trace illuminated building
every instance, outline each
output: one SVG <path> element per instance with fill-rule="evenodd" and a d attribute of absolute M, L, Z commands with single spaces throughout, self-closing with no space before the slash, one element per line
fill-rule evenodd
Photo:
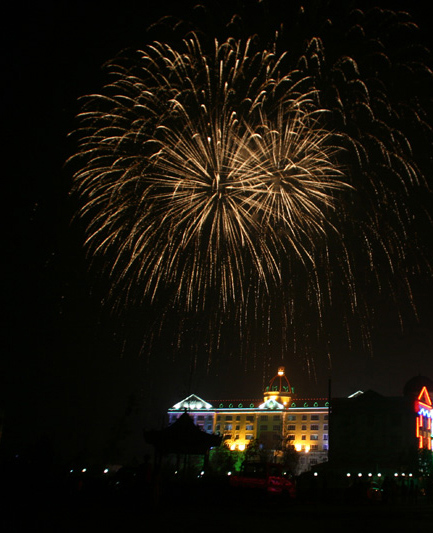
<path fill-rule="evenodd" d="M 170 425 L 186 410 L 196 425 L 206 432 L 222 435 L 224 443 L 231 449 L 243 451 L 254 439 L 277 459 L 283 445 L 290 444 L 299 452 L 298 474 L 329 460 L 328 466 L 338 470 L 362 472 L 380 471 L 416 472 L 419 465 L 419 450 L 431 451 L 433 434 L 433 408 L 432 404 L 433 382 L 420 376 L 407 381 L 402 397 L 386 397 L 373 391 L 359 391 L 346 398 L 332 398 L 330 410 L 328 398 L 302 398 L 296 396 L 282 366 L 276 376 L 272 378 L 261 399 L 221 400 L 208 402 L 193 394 L 170 408 L 168 412 Z"/>
<path fill-rule="evenodd" d="M 413 473 L 419 469 L 419 450 L 432 451 L 432 420 L 433 412 L 430 391 L 433 391 L 433 383 L 426 378 L 419 376 L 408 381 L 402 397 L 385 397 L 373 391 L 360 392 L 348 398 L 333 398 L 329 438 L 330 444 L 329 463 L 332 467 L 349 471 L 367 471 Z"/>
<path fill-rule="evenodd" d="M 225 443 L 230 449 L 243 451 L 254 439 L 277 457 L 283 444 L 291 444 L 300 454 L 298 473 L 307 470 L 312 466 L 327 461 L 328 453 L 328 427 L 329 407 L 328 398 L 298 398 L 294 393 L 283 367 L 279 367 L 277 374 L 272 378 L 261 399 L 245 400 L 221 400 L 208 402 L 194 395 L 189 396 L 172 407 L 168 412 L 170 425 L 185 411 L 193 418 L 194 423 L 209 433 L 221 434 Z"/>

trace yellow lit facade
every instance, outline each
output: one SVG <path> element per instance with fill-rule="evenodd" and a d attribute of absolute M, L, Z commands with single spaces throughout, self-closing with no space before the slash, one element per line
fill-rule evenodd
<path fill-rule="evenodd" d="M 327 398 L 298 398 L 294 393 L 283 367 L 280 367 L 263 394 L 263 398 L 257 400 L 253 399 L 222 400 L 207 402 L 195 395 L 190 396 L 170 408 L 168 412 L 170 425 L 186 410 L 193 419 L 195 424 L 208 433 L 216 433 L 222 435 L 225 443 L 230 449 L 242 451 L 254 440 L 278 457 L 283 445 L 293 445 L 300 454 L 298 473 L 308 470 L 315 465 L 327 461 L 328 455 L 328 428 L 329 406 Z"/>

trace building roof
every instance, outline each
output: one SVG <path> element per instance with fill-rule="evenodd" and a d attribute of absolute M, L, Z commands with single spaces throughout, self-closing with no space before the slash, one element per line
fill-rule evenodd
<path fill-rule="evenodd" d="M 170 410 L 200 410 L 208 410 L 214 407 L 209 403 L 192 393 L 191 395 L 177 403 L 173 406 Z"/>
<path fill-rule="evenodd" d="M 258 409 L 263 403 L 263 398 L 259 399 L 239 399 L 211 400 L 210 402 L 216 410 L 221 409 Z M 328 407 L 328 398 L 316 398 L 307 397 L 303 398 L 293 398 L 288 408 L 305 408 L 324 407 Z"/>
<path fill-rule="evenodd" d="M 424 385 L 429 392 L 429 393 L 433 393 L 433 381 L 429 378 L 425 376 L 419 375 L 410 379 L 405 385 L 403 391 L 404 396 L 408 396 L 413 397 L 418 396 Z"/>

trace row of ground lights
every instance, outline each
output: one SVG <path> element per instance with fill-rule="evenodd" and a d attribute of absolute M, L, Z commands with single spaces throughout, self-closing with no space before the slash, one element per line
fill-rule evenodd
<path fill-rule="evenodd" d="M 369 473 L 368 472 L 367 477 L 371 477 L 370 478 L 375 476 L 380 478 L 382 475 L 381 473 L 375 474 Z M 405 477 L 406 477 L 406 474 L 404 473 L 398 474 L 400 473 L 394 473 L 394 477 L 400 477 L 398 476 Z M 363 477 L 364 475 L 363 473 L 359 473 L 354 477 Z M 352 474 L 347 472 L 346 477 L 352 477 Z M 411 473 L 407 474 L 407 477 L 413 477 L 413 475 L 414 474 Z M 319 475 L 318 472 L 314 472 L 314 476 L 316 477 Z"/>

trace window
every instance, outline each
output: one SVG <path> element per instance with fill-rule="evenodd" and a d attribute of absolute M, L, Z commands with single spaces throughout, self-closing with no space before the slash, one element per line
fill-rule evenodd
<path fill-rule="evenodd" d="M 290 421 L 296 421 L 296 415 L 288 415 L 287 420 Z"/>
<path fill-rule="evenodd" d="M 249 414 L 246 418 L 246 421 L 251 422 L 255 421 L 254 420 L 254 416 L 250 415 Z"/>
<path fill-rule="evenodd" d="M 220 431 L 220 424 L 217 424 L 215 428 L 216 431 Z"/>
<path fill-rule="evenodd" d="M 302 435 L 301 438 L 301 440 L 306 440 L 306 435 Z"/>
<path fill-rule="evenodd" d="M 328 450 L 328 444 L 323 444 L 323 450 Z"/>
<path fill-rule="evenodd" d="M 302 425 L 301 428 L 302 431 L 306 431 L 307 430 L 307 426 L 306 425 Z"/>
<path fill-rule="evenodd" d="M 281 426 L 279 425 L 273 425 L 273 431 L 281 431 Z"/>
<path fill-rule="evenodd" d="M 236 420 L 239 421 L 240 421 L 240 415 L 238 415 L 237 417 L 236 415 Z"/>
<path fill-rule="evenodd" d="M 324 430 L 328 430 L 328 424 L 324 424 L 323 427 Z"/>
<path fill-rule="evenodd" d="M 327 440 L 326 441 L 328 440 L 328 435 L 326 434 L 323 435 L 323 440 Z"/>
<path fill-rule="evenodd" d="M 262 431 L 266 431 L 267 429 L 267 425 L 260 425 L 260 430 Z"/>
<path fill-rule="evenodd" d="M 240 438 L 238 434 L 236 435 L 235 436 L 235 440 L 238 440 Z"/>
<path fill-rule="evenodd" d="M 199 415 L 197 418 L 198 420 L 203 421 L 204 420 L 204 416 L 203 415 Z"/>
<path fill-rule="evenodd" d="M 251 440 L 253 439 L 253 435 L 251 434 L 247 434 L 245 437 L 246 440 Z"/>
<path fill-rule="evenodd" d="M 311 415 L 311 420 L 319 420 L 319 415 Z"/>
<path fill-rule="evenodd" d="M 221 415 L 217 415 L 217 419 L 218 421 L 221 420 Z"/>
<path fill-rule="evenodd" d="M 261 415 L 260 418 L 262 421 L 267 421 L 268 419 L 268 415 Z"/>
<path fill-rule="evenodd" d="M 236 425 L 235 429 L 238 431 L 240 430 L 240 425 Z"/>
<path fill-rule="evenodd" d="M 312 451 L 316 451 L 318 450 L 318 446 L 317 444 L 313 444 L 312 446 L 311 444 L 310 450 Z"/>
<path fill-rule="evenodd" d="M 319 429 L 319 425 L 317 424 L 311 424 L 310 426 L 310 430 L 318 431 Z"/>
<path fill-rule="evenodd" d="M 318 440 L 318 435 L 316 434 L 311 434 L 310 436 L 310 440 Z"/>
<path fill-rule="evenodd" d="M 274 422 L 276 420 L 280 420 L 281 416 L 280 418 L 280 415 L 274 415 L 273 418 Z"/>
<path fill-rule="evenodd" d="M 290 441 L 295 440 L 295 436 L 294 434 L 290 434 L 287 436 L 287 440 Z"/>
<path fill-rule="evenodd" d="M 288 431 L 295 431 L 296 429 L 296 425 L 288 425 L 287 428 Z"/>
<path fill-rule="evenodd" d="M 302 415 L 302 420 L 307 420 L 308 419 L 307 415 Z"/>
<path fill-rule="evenodd" d="M 245 429 L 248 431 L 252 431 L 254 428 L 252 424 L 248 424 Z"/>
<path fill-rule="evenodd" d="M 231 421 L 233 419 L 232 415 L 226 415 L 225 418 L 226 421 Z"/>
<path fill-rule="evenodd" d="M 225 424 L 224 429 L 225 430 L 232 430 L 232 424 Z"/>

